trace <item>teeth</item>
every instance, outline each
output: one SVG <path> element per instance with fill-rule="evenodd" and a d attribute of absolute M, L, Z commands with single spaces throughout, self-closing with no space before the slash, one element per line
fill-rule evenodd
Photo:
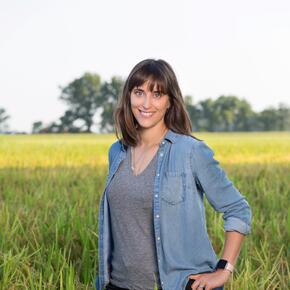
<path fill-rule="evenodd" d="M 152 114 L 154 113 L 149 113 L 141 111 L 141 115 L 148 116 L 154 115 Z"/>

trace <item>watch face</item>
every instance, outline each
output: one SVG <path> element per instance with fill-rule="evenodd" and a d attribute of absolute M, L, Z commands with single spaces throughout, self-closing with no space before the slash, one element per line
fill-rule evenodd
<path fill-rule="evenodd" d="M 217 265 L 217 268 L 221 268 L 224 269 L 226 267 L 227 261 L 223 259 L 219 260 L 219 261 Z"/>

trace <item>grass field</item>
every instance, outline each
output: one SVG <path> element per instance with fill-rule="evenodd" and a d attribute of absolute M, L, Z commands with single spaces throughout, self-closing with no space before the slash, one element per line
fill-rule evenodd
<path fill-rule="evenodd" d="M 94 282 L 97 271 L 98 205 L 103 190 L 107 171 L 107 152 L 110 145 L 115 139 L 115 135 L 103 135 L 31 135 L 0 136 L 0 290 L 29 289 L 94 289 Z M 289 195 L 290 171 L 290 133 L 270 132 L 268 133 L 199 133 L 193 134 L 204 140 L 214 149 L 216 157 L 241 193 L 246 196 L 252 208 L 253 216 L 252 232 L 245 240 L 233 277 L 227 284 L 225 289 L 289 289 L 289 230 L 290 226 Z M 224 238 L 221 214 L 217 214 L 206 201 L 208 230 L 217 254 L 221 254 Z"/>

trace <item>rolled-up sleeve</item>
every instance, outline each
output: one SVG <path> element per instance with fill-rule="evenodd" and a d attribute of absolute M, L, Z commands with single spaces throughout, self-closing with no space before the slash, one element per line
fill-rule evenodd
<path fill-rule="evenodd" d="M 212 207 L 217 211 L 223 213 L 224 225 L 224 231 L 237 231 L 245 235 L 249 234 L 251 230 L 252 211 L 246 199 L 238 190 L 229 179 L 223 169 L 220 165 L 219 161 L 214 158 L 214 151 L 203 141 L 197 141 L 193 147 L 191 154 L 191 162 L 196 181 L 201 190 L 203 191 Z"/>

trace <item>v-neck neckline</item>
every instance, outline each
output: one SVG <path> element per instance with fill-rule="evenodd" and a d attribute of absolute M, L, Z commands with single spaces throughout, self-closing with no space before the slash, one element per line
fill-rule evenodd
<path fill-rule="evenodd" d="M 131 167 L 132 156 L 132 152 L 131 148 L 133 147 L 129 146 L 128 148 L 129 152 L 128 153 L 129 155 L 128 162 L 129 160 L 128 164 L 131 175 L 135 177 L 138 177 L 143 175 L 151 165 L 156 157 L 158 153 L 159 148 L 152 158 L 145 168 L 137 175 L 135 175 Z"/>

